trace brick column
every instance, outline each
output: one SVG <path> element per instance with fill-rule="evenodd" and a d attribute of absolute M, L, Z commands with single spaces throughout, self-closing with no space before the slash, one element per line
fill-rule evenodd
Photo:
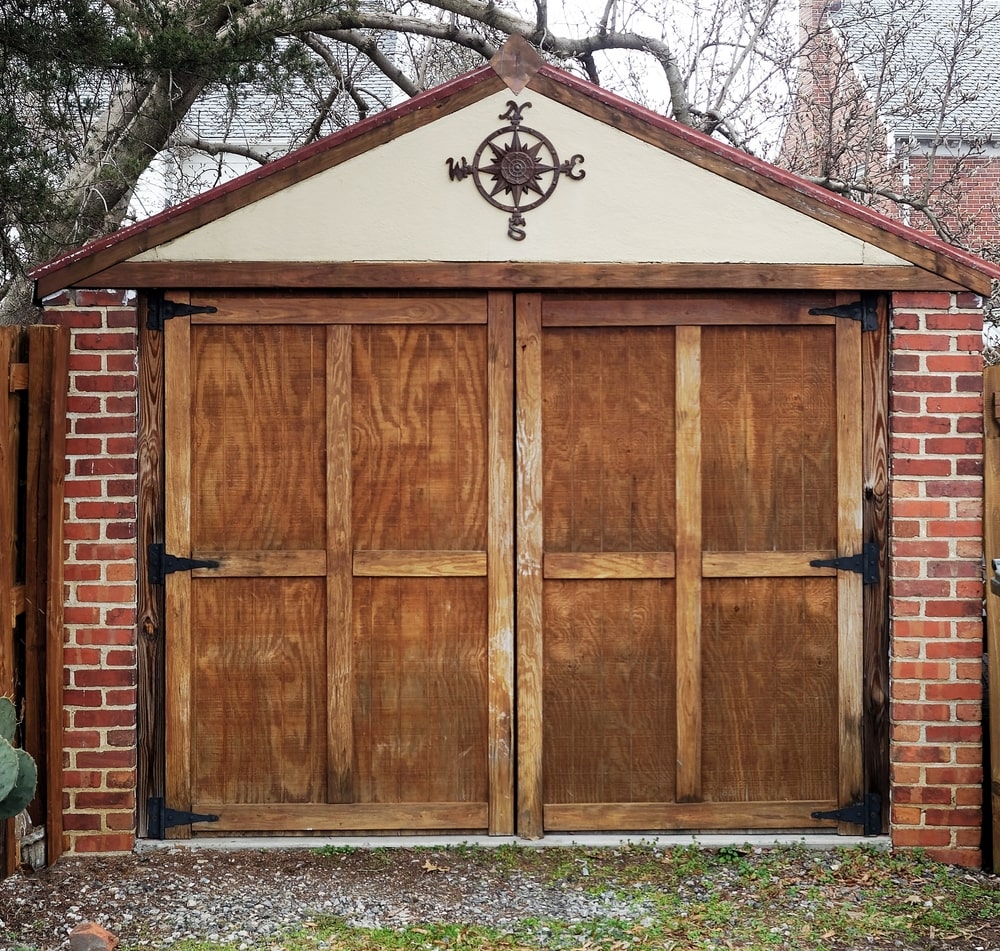
<path fill-rule="evenodd" d="M 130 851 L 135 840 L 136 727 L 136 506 L 137 426 L 136 311 L 121 292 L 79 290 L 66 293 L 45 303 L 45 322 L 66 325 L 71 331 L 69 370 L 66 501 L 66 635 L 64 821 L 67 850 L 78 852 Z"/>
<path fill-rule="evenodd" d="M 895 846 L 921 846 L 934 858 L 958 864 L 981 865 L 983 754 L 982 707 L 983 490 L 982 475 L 982 301 L 967 293 L 896 293 L 893 300 L 890 384 L 891 494 L 890 510 L 891 728 L 892 839 Z"/>

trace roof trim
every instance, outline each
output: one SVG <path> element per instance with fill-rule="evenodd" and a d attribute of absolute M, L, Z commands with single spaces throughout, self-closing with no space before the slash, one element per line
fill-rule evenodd
<path fill-rule="evenodd" d="M 527 87 L 568 107 L 754 191 L 814 219 L 912 262 L 915 266 L 981 294 L 990 295 L 993 282 L 1000 281 L 1000 266 L 897 222 L 706 135 L 551 66 L 543 64 L 527 83 Z M 78 284 L 153 247 L 180 236 L 243 207 L 507 88 L 491 64 L 480 68 L 334 134 L 143 221 L 70 252 L 31 271 L 37 299 Z"/>

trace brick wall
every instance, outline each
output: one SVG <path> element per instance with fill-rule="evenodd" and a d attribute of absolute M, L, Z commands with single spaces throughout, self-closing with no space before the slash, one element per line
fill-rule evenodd
<path fill-rule="evenodd" d="M 71 328 L 70 374 L 68 408 L 66 504 L 66 642 L 64 792 L 66 848 L 78 852 L 130 850 L 134 844 L 136 737 L 136 421 L 137 417 L 136 310 L 122 293 L 77 290 L 46 302 L 46 322 L 63 324 Z"/>
<path fill-rule="evenodd" d="M 972 865 L 981 864 L 983 753 L 982 743 L 983 545 L 981 300 L 972 294 L 902 293 L 894 295 L 890 392 L 891 484 L 891 718 L 892 836 L 895 846 L 923 846 L 935 858 Z"/>

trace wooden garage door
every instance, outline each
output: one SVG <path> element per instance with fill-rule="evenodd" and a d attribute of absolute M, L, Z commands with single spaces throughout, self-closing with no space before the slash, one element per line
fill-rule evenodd
<path fill-rule="evenodd" d="M 833 299 L 745 294 L 737 296 L 665 296 L 644 299 L 520 296 L 517 309 L 517 407 L 519 456 L 519 828 L 524 832 L 614 829 L 806 828 L 819 824 L 810 813 L 848 804 L 861 793 L 861 575 L 809 564 L 861 551 L 860 326 L 854 321 L 808 314 Z"/>
<path fill-rule="evenodd" d="M 218 313 L 169 320 L 166 329 L 166 541 L 170 553 L 219 564 L 167 576 L 167 802 L 172 808 L 219 815 L 219 822 L 182 827 L 179 833 L 434 829 L 534 836 L 547 831 L 815 827 L 811 813 L 849 804 L 861 794 L 861 576 L 809 564 L 861 551 L 860 325 L 808 311 L 834 302 L 832 295 L 669 295 L 622 297 L 493 293 L 419 297 L 197 297 Z"/>
<path fill-rule="evenodd" d="M 513 832 L 512 731 L 512 395 L 510 299 L 477 295 L 435 298 L 195 298 L 193 303 L 218 308 L 213 315 L 173 319 L 166 324 L 166 542 L 169 553 L 219 564 L 167 576 L 167 803 L 220 818 L 181 829 L 178 834 L 262 831 L 443 829 Z"/>

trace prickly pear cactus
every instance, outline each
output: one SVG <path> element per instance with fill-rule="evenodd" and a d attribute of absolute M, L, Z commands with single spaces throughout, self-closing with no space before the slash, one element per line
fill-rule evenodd
<path fill-rule="evenodd" d="M 6 697 L 0 697 L 0 821 L 17 815 L 25 808 L 34 796 L 37 780 L 37 768 L 31 756 L 23 750 L 11 746 L 17 721 L 16 709 L 12 701 Z"/>

